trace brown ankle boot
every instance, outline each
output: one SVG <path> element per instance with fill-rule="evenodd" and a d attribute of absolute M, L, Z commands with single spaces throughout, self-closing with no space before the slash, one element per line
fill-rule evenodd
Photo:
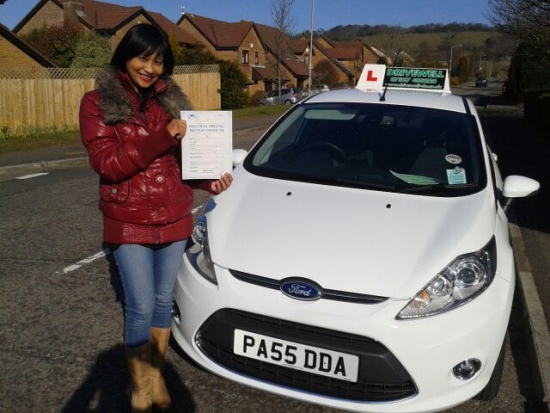
<path fill-rule="evenodd" d="M 150 380 L 151 344 L 148 343 L 138 347 L 126 347 L 126 352 L 128 367 L 130 372 L 132 392 L 131 399 L 132 413 L 151 413 L 152 404 L 150 394 Z"/>
<path fill-rule="evenodd" d="M 169 342 L 171 328 L 157 328 L 153 327 L 151 330 L 151 341 L 152 345 L 151 354 L 151 367 L 150 371 L 151 385 L 151 399 L 153 407 L 155 411 L 168 411 L 171 406 L 171 399 L 166 388 L 165 382 L 163 377 L 164 365 Z"/>

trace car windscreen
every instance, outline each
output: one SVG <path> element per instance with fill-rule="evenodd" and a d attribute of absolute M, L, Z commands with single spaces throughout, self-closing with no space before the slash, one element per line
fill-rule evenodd
<path fill-rule="evenodd" d="M 475 119 L 472 115 L 417 107 L 382 104 L 335 103 L 331 104 L 308 104 L 297 107 L 272 128 L 255 147 L 245 162 L 245 167 L 252 173 L 273 178 L 333 185 L 440 196 L 459 196 L 478 191 L 485 186 L 486 180 L 480 141 Z"/>

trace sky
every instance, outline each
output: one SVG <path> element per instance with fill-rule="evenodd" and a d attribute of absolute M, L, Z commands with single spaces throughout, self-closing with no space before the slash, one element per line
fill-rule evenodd
<path fill-rule="evenodd" d="M 384 24 L 394 26 L 407 27 L 432 23 L 480 23 L 489 25 L 487 4 L 488 0 L 294 0 L 292 14 L 295 23 L 292 32 L 299 33 L 310 29 L 313 13 L 313 30 L 327 30 L 339 25 L 377 25 Z M 149 11 L 158 12 L 175 22 L 181 17 L 181 11 L 228 22 L 237 22 L 241 20 L 248 20 L 267 25 L 274 26 L 271 8 L 274 0 L 103 0 L 104 2 L 126 6 L 140 6 Z M 0 7 L 0 23 L 12 30 L 40 0 L 7 0 Z"/>

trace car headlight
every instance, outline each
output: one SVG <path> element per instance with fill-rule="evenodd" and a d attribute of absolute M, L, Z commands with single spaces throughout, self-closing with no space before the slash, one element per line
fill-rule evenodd
<path fill-rule="evenodd" d="M 212 283 L 217 284 L 217 279 L 215 274 L 214 265 L 212 261 L 210 251 L 208 239 L 207 223 L 206 216 L 201 213 L 197 219 L 191 237 L 191 244 L 186 253 L 189 260 L 194 269 L 206 279 Z"/>
<path fill-rule="evenodd" d="M 414 297 L 397 315 L 396 319 L 407 319 L 431 316 L 451 310 L 468 302 L 483 292 L 493 281 L 496 270 L 496 243 L 494 237 L 485 247 L 476 252 L 459 256 L 438 274 L 420 291 Z"/>

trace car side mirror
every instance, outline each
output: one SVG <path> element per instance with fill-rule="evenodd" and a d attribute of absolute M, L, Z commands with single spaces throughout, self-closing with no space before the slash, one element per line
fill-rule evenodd
<path fill-rule="evenodd" d="M 233 149 L 232 154 L 232 160 L 233 168 L 234 168 L 242 162 L 247 155 L 248 153 L 246 150 L 242 149 Z"/>
<path fill-rule="evenodd" d="M 527 177 L 516 175 L 510 175 L 504 179 L 502 194 L 504 198 L 503 209 L 506 212 L 510 207 L 514 199 L 525 197 L 532 196 L 538 193 L 540 186 L 539 182 L 533 179 Z"/>

